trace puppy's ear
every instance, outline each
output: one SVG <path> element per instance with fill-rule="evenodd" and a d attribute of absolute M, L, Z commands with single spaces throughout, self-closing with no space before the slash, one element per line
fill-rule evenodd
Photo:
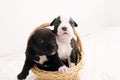
<path fill-rule="evenodd" d="M 70 26 L 76 27 L 79 25 L 70 17 L 70 21 L 68 22 L 72 25 Z"/>
<path fill-rule="evenodd" d="M 50 26 L 53 26 L 55 22 L 56 18 L 50 23 Z"/>
<path fill-rule="evenodd" d="M 50 24 L 50 26 L 52 26 L 56 24 L 54 23 L 58 21 L 56 20 L 60 20 L 60 16 L 59 16 L 53 20 Z"/>
<path fill-rule="evenodd" d="M 55 19 L 59 19 L 60 21 L 60 16 L 59 16 Z"/>

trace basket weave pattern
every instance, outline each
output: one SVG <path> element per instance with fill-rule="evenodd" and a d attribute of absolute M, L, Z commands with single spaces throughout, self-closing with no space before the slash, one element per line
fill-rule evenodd
<path fill-rule="evenodd" d="M 69 69 L 69 71 L 65 73 L 64 74 L 57 71 L 47 71 L 39 69 L 35 66 L 31 69 L 33 73 L 34 73 L 39 76 L 40 76 L 40 80 L 79 80 L 78 74 L 80 70 L 80 68 L 81 70 L 84 64 L 84 62 L 83 51 L 81 41 L 79 36 L 77 32 L 75 30 L 74 33 L 76 35 L 79 48 L 79 52 L 81 56 L 81 59 L 79 63 L 75 66 Z M 47 23 L 45 23 L 41 25 L 36 28 L 35 29 L 30 35 L 28 39 L 29 40 L 36 30 L 40 29 L 41 28 L 47 27 L 51 24 Z"/>

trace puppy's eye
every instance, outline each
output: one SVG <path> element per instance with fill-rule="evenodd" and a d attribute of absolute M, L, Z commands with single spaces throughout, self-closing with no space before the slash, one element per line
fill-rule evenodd
<path fill-rule="evenodd" d="M 41 44 L 44 43 L 44 40 L 39 40 L 39 41 Z"/>

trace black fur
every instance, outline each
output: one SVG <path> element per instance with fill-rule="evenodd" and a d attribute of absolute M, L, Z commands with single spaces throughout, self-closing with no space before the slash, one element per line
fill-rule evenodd
<path fill-rule="evenodd" d="M 78 25 L 71 17 L 69 22 L 73 28 L 78 26 Z"/>
<path fill-rule="evenodd" d="M 72 37 L 71 44 L 72 49 L 73 48 L 70 56 L 71 60 L 71 62 L 75 63 L 76 66 L 77 64 L 79 61 L 78 62 L 79 58 L 78 60 L 79 56 L 82 56 L 79 54 L 78 45 L 75 39 L 73 38 Z"/>
<path fill-rule="evenodd" d="M 19 80 L 22 80 L 26 78 L 29 73 L 29 71 L 35 64 L 38 68 L 49 71 L 54 71 L 59 70 L 57 69 L 61 66 L 63 66 L 63 64 L 59 58 L 57 53 L 58 45 L 57 47 L 55 36 L 50 29 L 44 28 L 42 29 L 40 29 L 36 31 L 35 32 L 31 37 L 28 42 L 26 52 L 25 51 L 26 57 L 25 62 L 23 68 L 21 72 L 17 77 Z M 39 56 L 43 56 L 44 54 L 47 58 L 47 61 L 46 61 L 42 64 L 37 63 L 35 62 L 40 60 Z M 55 54 L 51 54 L 54 52 L 55 52 Z"/>
<path fill-rule="evenodd" d="M 61 23 L 60 16 L 59 16 L 53 20 L 50 25 L 50 26 L 54 26 L 53 34 L 54 32 L 57 36 L 57 31 L 58 27 L 60 24 Z"/>

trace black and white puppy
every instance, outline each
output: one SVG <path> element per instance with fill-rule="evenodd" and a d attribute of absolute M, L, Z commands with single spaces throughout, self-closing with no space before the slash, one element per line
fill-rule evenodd
<path fill-rule="evenodd" d="M 57 51 L 58 47 L 56 43 L 56 40 L 54 32 L 53 34 L 52 31 L 50 29 L 46 28 L 41 28 L 43 29 L 39 29 L 35 31 L 29 39 L 28 42 L 26 52 L 25 51 L 26 57 L 25 62 L 22 70 L 20 74 L 17 76 L 18 80 L 24 80 L 27 76 L 29 74 L 29 70 L 35 65 L 39 68 L 44 70 L 51 71 L 57 71 L 59 67 L 60 68 L 62 65 L 63 67 L 63 64 L 59 57 L 58 56 Z"/>
<path fill-rule="evenodd" d="M 65 64 L 69 67 L 72 67 L 76 65 L 77 64 L 78 50 L 78 46 L 75 38 L 74 31 L 74 27 L 77 27 L 78 26 L 76 22 L 71 18 L 62 18 L 59 16 L 53 20 L 50 25 L 53 26 L 54 26 L 53 32 L 55 33 L 56 37 L 56 41 L 58 45 L 58 51 L 57 49 L 58 55 L 63 62 L 68 64 Z M 64 72 L 68 70 L 63 70 L 68 68 L 66 68 L 62 69 L 59 71 L 64 73 Z"/>

